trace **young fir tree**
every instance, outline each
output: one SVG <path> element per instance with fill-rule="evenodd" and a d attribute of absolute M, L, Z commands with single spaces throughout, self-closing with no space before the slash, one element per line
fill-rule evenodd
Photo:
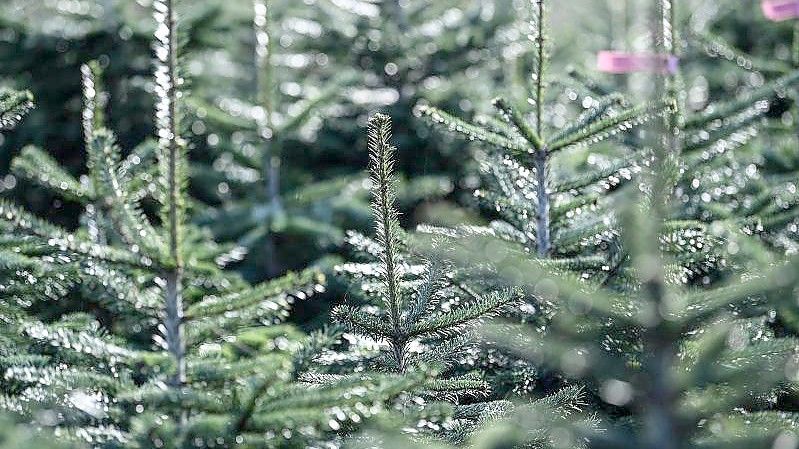
<path fill-rule="evenodd" d="M 797 249 L 797 218 L 799 202 L 793 180 L 799 167 L 794 149 L 798 135 L 796 121 L 796 89 L 787 85 L 779 89 L 767 104 L 762 105 L 758 114 L 751 114 L 752 125 L 729 136 L 745 145 L 727 145 L 736 151 L 716 152 L 721 160 L 704 171 L 705 178 L 718 179 L 717 173 L 726 170 L 745 171 L 746 175 L 730 189 L 719 182 L 703 189 L 704 201 L 698 198 L 690 202 L 696 213 L 715 218 L 746 217 L 746 231 L 756 234 L 776 248 L 790 252 Z M 790 37 L 790 45 L 782 44 L 778 50 L 758 48 L 756 43 L 746 41 L 730 42 L 724 36 L 732 11 L 720 14 L 702 30 L 696 25 L 688 30 L 697 51 L 710 57 L 720 65 L 729 60 L 732 70 L 719 70 L 728 77 L 742 80 L 731 86 L 720 83 L 714 76 L 708 79 L 708 90 L 724 95 L 747 84 L 744 80 L 751 78 L 757 83 L 788 76 L 799 67 L 799 33 L 796 24 L 777 24 L 765 22 L 757 4 L 756 14 L 751 15 L 745 25 L 736 22 L 737 25 L 756 29 L 770 40 Z M 760 117 L 771 118 L 767 122 Z M 681 189 L 689 190 L 687 184 Z M 772 55 L 765 59 L 764 54 Z"/>
<path fill-rule="evenodd" d="M 493 228 L 508 239 L 526 245 L 539 254 L 551 257 L 562 266 L 588 275 L 599 272 L 601 276 L 616 275 L 615 264 L 620 258 L 614 253 L 612 217 L 602 213 L 602 198 L 635 175 L 652 157 L 634 133 L 623 133 L 649 116 L 674 107 L 674 119 L 682 131 L 677 143 L 685 151 L 679 192 L 684 196 L 683 203 L 707 203 L 706 197 L 732 178 L 730 169 L 722 170 L 713 162 L 715 158 L 744 144 L 755 134 L 771 104 L 778 103 L 783 91 L 799 82 L 799 72 L 794 71 L 773 79 L 733 100 L 708 104 L 703 110 L 688 114 L 681 104 L 687 95 L 679 75 L 674 77 L 662 102 L 644 109 L 619 107 L 625 103 L 618 94 L 578 73 L 570 86 L 579 86 L 584 95 L 574 97 L 589 106 L 581 117 L 542 139 L 539 126 L 555 115 L 538 96 L 546 86 L 546 34 L 537 32 L 547 26 L 536 16 L 545 11 L 545 2 L 534 2 L 533 39 L 536 45 L 535 70 L 531 79 L 531 111 L 520 110 L 523 106 L 509 107 L 507 100 L 497 99 L 495 105 L 503 115 L 503 120 L 480 116 L 478 124 L 464 122 L 436 108 L 422 107 L 421 112 L 448 129 L 500 149 L 485 158 L 486 186 L 475 193 L 503 218 Z M 719 267 L 719 258 L 713 252 L 715 238 L 703 222 L 739 216 L 740 227 L 757 223 L 784 224 L 784 207 L 747 207 L 745 211 L 718 216 L 703 214 L 687 204 L 685 210 L 675 213 L 664 239 L 682 259 L 672 274 L 690 283 Z M 613 144 L 622 150 L 604 149 L 603 164 L 598 167 L 583 167 L 575 176 L 573 168 L 559 164 L 555 174 L 547 174 L 561 149 L 593 145 L 617 134 L 624 137 Z M 678 56 L 683 42 L 672 35 L 674 43 L 667 52 Z M 675 17 L 672 28 L 675 34 L 679 31 Z M 716 181 L 702 182 L 706 177 Z"/>
<path fill-rule="evenodd" d="M 613 192 L 632 179 L 649 160 L 649 152 L 606 151 L 615 158 L 606 160 L 601 165 L 570 167 L 569 160 L 574 153 L 586 148 L 594 148 L 617 136 L 626 136 L 637 127 L 662 114 L 670 105 L 665 101 L 633 106 L 620 94 L 607 92 L 584 104 L 588 108 L 560 128 L 553 125 L 555 112 L 562 104 L 548 93 L 552 78 L 548 72 L 549 50 L 547 23 L 548 4 L 544 1 L 529 2 L 529 38 L 533 45 L 533 71 L 524 84 L 515 83 L 511 99 L 497 98 L 493 103 L 500 117 L 478 116 L 476 123 L 466 122 L 436 107 L 422 106 L 418 110 L 434 124 L 490 147 L 481 160 L 484 183 L 475 194 L 495 218 L 488 227 L 467 226 L 448 230 L 423 226 L 420 231 L 446 235 L 455 239 L 475 234 L 492 234 L 524 247 L 529 253 L 555 268 L 600 282 L 615 283 L 622 256 L 617 240 L 617 231 L 612 211 L 607 206 Z M 492 375 L 492 384 L 503 393 L 552 393 L 562 387 L 560 378 L 503 352 L 491 349 L 481 354 L 480 361 Z M 511 315 L 524 322 L 536 322 L 544 330 L 553 305 L 530 296 L 523 306 L 511 311 Z M 490 279 L 473 280 L 467 273 L 458 276 L 464 284 L 477 291 L 495 287 Z M 523 68 L 527 64 L 521 60 L 517 65 Z"/>
<path fill-rule="evenodd" d="M 360 151 L 353 151 L 356 137 L 339 129 L 345 124 L 349 128 L 371 103 L 362 101 L 370 98 L 359 85 L 359 72 L 346 65 L 350 56 L 341 54 L 342 44 L 355 38 L 359 16 L 342 11 L 335 5 L 324 0 L 310 4 L 284 1 L 256 1 L 236 17 L 249 19 L 247 36 L 238 36 L 238 46 L 252 46 L 254 51 L 245 58 L 235 52 L 229 54 L 228 84 L 244 86 L 239 89 L 221 86 L 202 101 L 195 101 L 198 120 L 212 137 L 215 145 L 207 145 L 209 157 L 197 162 L 195 169 L 205 175 L 196 188 L 200 198 L 214 206 L 200 216 L 198 223 L 209 225 L 220 239 L 237 242 L 248 250 L 247 260 L 238 268 L 250 278 L 276 275 L 290 268 L 313 262 L 326 252 L 335 251 L 344 240 L 344 229 L 367 229 L 369 221 L 368 194 L 360 168 Z M 450 193 L 450 184 L 440 177 L 422 176 L 400 186 L 399 205 L 405 209 L 425 198 Z M 220 129 L 233 139 L 218 139 Z"/>
<path fill-rule="evenodd" d="M 548 74 L 547 6 L 545 1 L 531 1 L 530 39 L 534 46 L 534 69 L 528 80 L 526 95 L 516 94 L 517 102 L 497 97 L 492 103 L 499 113 L 499 117 L 479 116 L 476 123 L 466 122 L 436 107 L 420 106 L 419 111 L 435 125 L 485 144 L 492 149 L 483 163 L 487 185 L 475 193 L 500 215 L 503 221 L 494 221 L 493 232 L 525 245 L 533 253 L 567 269 L 578 271 L 608 272 L 608 258 L 599 256 L 598 246 L 607 243 L 610 227 L 602 213 L 586 213 L 610 190 L 633 175 L 644 162 L 643 157 L 626 157 L 572 177 L 565 177 L 552 170 L 559 156 L 570 149 L 598 143 L 634 128 L 662 113 L 667 105 L 659 103 L 651 105 L 631 106 L 618 94 L 607 94 L 594 102 L 583 114 L 560 129 L 554 128 L 547 123 L 549 101 L 547 96 Z"/>
<path fill-rule="evenodd" d="M 82 184 L 40 151 L 28 150 L 18 165 L 36 180 L 104 213 L 102 240 L 88 226 L 71 233 L 4 202 L 0 208 L 0 227 L 5 231 L 0 251 L 2 263 L 3 319 L 1 362 L 4 377 L 2 407 L 29 417 L 48 416 L 59 433 L 87 441 L 94 447 L 193 447 L 212 444 L 223 447 L 304 447 L 324 441 L 331 431 L 345 432 L 370 415 L 387 399 L 419 382 L 419 376 L 345 376 L 321 383 L 299 382 L 313 360 L 338 337 L 334 332 L 320 332 L 307 338 L 282 324 L 294 299 L 303 298 L 319 289 L 315 272 L 292 274 L 251 287 L 238 276 L 219 269 L 226 259 L 225 251 L 188 222 L 186 151 L 181 120 L 186 95 L 180 70 L 176 7 L 171 0 L 159 0 L 154 3 L 157 26 L 155 35 L 158 142 L 155 151 L 157 165 L 145 163 L 135 152 L 124 161 L 112 133 L 100 127 L 92 95 L 97 89 L 88 87 L 85 112 L 89 159 L 89 180 Z M 103 323 L 99 325 L 90 315 L 72 313 L 68 310 L 96 310 Z M 146 211 L 153 202 L 161 207 L 160 219 L 152 219 Z M 139 173 L 150 187 L 142 188 Z"/>
<path fill-rule="evenodd" d="M 509 405 L 504 401 L 489 401 L 491 392 L 478 371 L 468 369 L 472 346 L 469 335 L 474 325 L 516 303 L 517 297 L 512 290 L 496 290 L 481 295 L 452 281 L 450 263 L 445 259 L 420 257 L 406 246 L 404 233 L 400 227 L 395 202 L 395 178 L 393 173 L 396 149 L 391 144 L 391 119 L 386 115 L 376 114 L 369 121 L 368 137 L 375 231 L 374 239 L 352 232 L 349 240 L 365 258 L 365 262 L 342 265 L 339 270 L 353 279 L 358 289 L 352 293 L 362 304 L 337 306 L 333 312 L 334 320 L 344 325 L 352 334 L 355 368 L 390 373 L 404 373 L 430 369 L 440 371 L 437 376 L 417 389 L 408 391 L 408 396 L 398 405 L 416 414 L 439 409 L 441 400 L 452 408 L 450 417 L 442 423 L 428 416 L 414 424 L 423 432 L 429 432 L 451 440 L 460 441 L 479 423 L 502 414 Z"/>
<path fill-rule="evenodd" d="M 251 277 L 273 277 L 292 267 L 314 260 L 314 255 L 343 239 L 343 232 L 336 227 L 341 215 L 363 215 L 362 204 L 348 205 L 342 196 L 354 189 L 355 179 L 341 178 L 297 186 L 285 182 L 294 180 L 294 173 L 284 173 L 295 168 L 285 166 L 285 149 L 302 144 L 303 137 L 318 126 L 318 115 L 334 104 L 352 76 L 343 73 L 331 77 L 317 66 L 324 55 L 315 49 L 296 44 L 285 49 L 277 40 L 301 42 L 316 24 L 304 5 L 255 0 L 248 10 L 250 36 L 245 39 L 254 46 L 251 57 L 245 61 L 230 61 L 238 78 L 252 79 L 244 96 L 239 92 L 217 93 L 208 101 L 194 101 L 195 115 L 211 130 L 220 130 L 239 138 L 240 142 L 219 142 L 209 148 L 215 159 L 199 161 L 196 168 L 207 176 L 199 189 L 212 205 L 218 205 L 199 216 L 199 223 L 208 225 L 220 239 L 235 241 L 250 253 L 244 271 Z M 295 67 L 302 60 L 302 71 Z M 307 257 L 296 257 L 307 252 Z"/>

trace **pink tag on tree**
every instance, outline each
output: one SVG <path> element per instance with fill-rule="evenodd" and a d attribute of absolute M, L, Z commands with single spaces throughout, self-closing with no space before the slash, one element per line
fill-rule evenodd
<path fill-rule="evenodd" d="M 784 20 L 799 18 L 799 0 L 763 0 L 761 4 L 763 12 L 768 19 L 774 21 L 786 21 Z"/>
<path fill-rule="evenodd" d="M 677 72 L 679 65 L 679 58 L 673 55 L 666 54 L 646 53 L 633 53 L 614 51 L 599 51 L 597 59 L 597 65 L 599 70 L 606 73 L 621 74 L 639 72 L 666 74 L 673 74 Z"/>

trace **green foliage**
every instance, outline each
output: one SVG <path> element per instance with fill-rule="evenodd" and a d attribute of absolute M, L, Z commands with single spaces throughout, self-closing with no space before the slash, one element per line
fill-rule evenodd
<path fill-rule="evenodd" d="M 203 99 L 193 99 L 194 112 L 200 122 L 222 140 L 208 148 L 209 158 L 194 165 L 194 169 L 203 173 L 199 197 L 212 206 L 201 213 L 198 222 L 211 228 L 220 239 L 235 242 L 248 250 L 240 270 L 253 279 L 276 276 L 285 270 L 315 262 L 320 253 L 335 251 L 344 241 L 346 228 L 365 229 L 369 224 L 368 193 L 361 171 L 360 148 L 356 147 L 357 127 L 352 126 L 368 109 L 380 104 L 379 96 L 394 95 L 399 89 L 383 85 L 391 81 L 382 69 L 375 74 L 357 67 L 372 50 L 365 48 L 365 35 L 393 25 L 396 17 L 377 14 L 378 6 L 365 4 L 355 7 L 324 1 L 319 8 L 298 7 L 294 2 L 255 2 L 252 8 L 239 10 L 237 18 L 253 28 L 254 33 L 238 37 L 240 43 L 253 50 L 249 59 L 235 55 L 231 82 L 244 83 L 245 89 L 215 89 Z M 446 195 L 453 189 L 447 178 L 435 174 L 412 179 L 400 190 L 400 206 L 407 209 L 423 199 Z M 314 165 L 305 155 L 317 155 L 321 160 L 353 165 L 351 170 Z M 360 49 L 344 52 L 329 42 L 349 42 Z M 376 30 L 372 20 L 381 22 Z M 231 143 L 226 135 L 237 138 Z"/>
<path fill-rule="evenodd" d="M 395 206 L 395 193 L 393 169 L 395 148 L 391 144 L 391 119 L 383 114 L 376 114 L 370 119 L 368 133 L 375 233 L 375 239 L 353 233 L 350 242 L 376 262 L 353 263 L 340 266 L 340 272 L 352 277 L 365 302 L 359 306 L 337 305 L 332 314 L 334 320 L 343 325 L 353 334 L 356 366 L 384 372 L 404 373 L 433 368 L 442 373 L 412 392 L 427 400 L 449 400 L 455 407 L 452 416 L 435 432 L 449 439 L 459 441 L 478 423 L 492 415 L 501 414 L 509 405 L 503 402 L 471 402 L 469 398 L 482 399 L 488 397 L 487 385 L 478 372 L 458 373 L 459 366 L 469 357 L 471 350 L 467 335 L 476 324 L 515 304 L 516 297 L 511 290 L 478 295 L 460 286 L 450 278 L 449 262 L 440 258 L 421 258 L 406 249 Z M 368 351 L 369 340 L 377 343 L 378 351 Z M 466 399 L 462 409 L 459 404 Z"/>
<path fill-rule="evenodd" d="M 3 88 L 0 92 L 0 131 L 4 131 L 12 129 L 19 123 L 23 116 L 33 108 L 32 96 L 30 92 L 19 92 Z"/>
<path fill-rule="evenodd" d="M 779 155 L 784 147 L 793 145 L 796 139 L 795 124 L 786 124 L 796 113 L 795 100 L 788 93 L 794 90 L 797 75 L 795 61 L 777 55 L 767 62 L 738 43 L 726 40 L 724 24 L 735 12 L 727 10 L 720 12 L 717 24 L 713 23 L 710 31 L 694 32 L 690 42 L 697 52 L 708 57 L 719 67 L 725 67 L 724 61 L 735 61 L 734 67 L 726 76 L 737 77 L 749 74 L 765 80 L 754 86 L 740 86 L 747 91 L 733 100 L 709 105 L 702 111 L 687 118 L 684 150 L 687 169 L 678 187 L 685 200 L 686 214 L 701 220 L 732 220 L 748 234 L 757 234 L 764 242 L 778 250 L 792 252 L 796 246 L 796 204 L 794 190 L 786 176 L 790 172 L 795 173 L 796 166 Z M 718 189 L 720 185 L 734 185 L 735 195 Z M 713 83 L 709 89 L 725 94 L 715 79 L 709 78 Z M 750 17 L 750 26 L 766 28 L 756 17 Z M 790 55 L 799 45 L 799 41 L 793 40 Z M 789 28 L 780 26 L 775 32 L 782 33 Z M 701 179 L 713 179 L 707 182 L 696 183 Z"/>
<path fill-rule="evenodd" d="M 22 449 L 34 447 L 42 449 L 79 449 L 79 446 L 56 441 L 53 435 L 43 435 L 30 428 L 17 425 L 6 416 L 0 422 L 0 443 L 4 449 Z"/>
<path fill-rule="evenodd" d="M 611 414 L 603 418 L 601 434 L 585 430 L 580 419 L 558 424 L 568 429 L 567 437 L 573 440 L 588 438 L 592 447 L 672 447 L 670 441 L 680 441 L 680 447 L 705 447 L 709 444 L 744 444 L 753 447 L 771 447 L 773 440 L 796 425 L 793 414 L 775 409 L 781 398 L 792 395 L 795 338 L 775 336 L 763 318 L 773 308 L 790 303 L 797 284 L 795 260 L 764 267 L 758 273 L 705 290 L 668 285 L 664 277 L 665 269 L 649 232 L 642 236 L 641 229 L 656 229 L 657 222 L 642 217 L 658 216 L 650 210 L 643 214 L 637 204 L 625 220 L 625 236 L 636 262 L 646 258 L 652 264 L 646 272 L 640 271 L 635 281 L 641 287 L 628 294 L 619 294 L 594 283 L 576 282 L 552 271 L 545 263 L 529 259 L 515 247 L 499 245 L 490 238 L 474 239 L 455 251 L 465 264 L 476 254 L 491 253 L 492 271 L 513 287 L 539 292 L 545 284 L 557 287 L 546 291 L 552 301 L 562 305 L 544 334 L 523 325 L 494 326 L 486 329 L 486 340 L 591 385 L 606 404 L 625 409 L 621 421 Z M 513 445 L 525 441 L 530 437 L 524 433 L 512 436 Z M 622 346 L 621 336 L 635 339 L 635 344 Z M 531 428 L 541 420 L 521 422 L 522 428 Z M 721 432 L 708 431 L 720 425 Z"/>
<path fill-rule="evenodd" d="M 584 267 L 586 272 L 600 273 L 609 269 L 611 255 L 604 260 L 589 258 L 602 246 L 608 247 L 608 239 L 614 232 L 598 205 L 609 192 L 632 177 L 639 168 L 639 162 L 625 154 L 619 160 L 580 173 L 578 178 L 569 178 L 552 172 L 552 167 L 561 151 L 569 148 L 597 144 L 620 133 L 628 132 L 663 113 L 669 104 L 656 102 L 640 106 L 631 106 L 618 94 L 607 95 L 595 101 L 578 117 L 558 128 L 547 125 L 544 113 L 550 101 L 547 95 L 548 77 L 545 69 L 548 65 L 549 40 L 546 36 L 548 5 L 537 1 L 530 4 L 532 51 L 534 58 L 529 90 L 522 86 L 523 92 L 514 92 L 514 97 L 527 98 L 526 106 L 499 97 L 492 102 L 500 117 L 479 117 L 475 123 L 466 122 L 434 107 L 421 106 L 418 111 L 435 125 L 463 135 L 469 139 L 487 144 L 491 148 L 482 161 L 485 186 L 475 193 L 489 208 L 499 214 L 503 220 L 492 223 L 493 232 L 525 245 L 541 256 L 552 256 L 565 266 Z M 589 267 L 589 259 L 596 263 Z"/>
<path fill-rule="evenodd" d="M 746 144 L 766 122 L 763 118 L 785 89 L 796 82 L 795 73 L 779 77 L 735 100 L 708 105 L 705 111 L 682 118 L 679 76 L 665 80 L 663 102 L 650 101 L 651 110 L 625 109 L 625 99 L 604 89 L 603 97 L 571 125 L 562 126 L 554 138 L 542 137 L 541 91 L 546 60 L 534 60 L 529 109 L 521 114 L 504 99 L 494 101 L 502 119 L 482 117 L 472 124 L 425 105 L 419 111 L 444 128 L 494 148 L 485 157 L 486 184 L 476 193 L 502 221 L 493 222 L 490 228 L 422 229 L 427 233 L 455 236 L 454 242 L 476 240 L 482 243 L 459 252 L 462 263 L 473 263 L 476 254 L 492 268 L 470 280 L 471 285 L 496 287 L 497 277 L 513 279 L 497 287 L 521 289 L 531 300 L 538 319 L 525 318 L 536 325 L 496 326 L 487 337 L 488 345 L 521 357 L 564 382 L 585 383 L 606 405 L 607 421 L 619 427 L 618 433 L 601 434 L 585 428 L 582 417 L 567 425 L 572 431 L 556 444 L 577 444 L 587 437 L 591 447 L 625 447 L 629 430 L 642 428 L 640 439 L 630 443 L 630 447 L 669 447 L 667 440 L 685 429 L 681 442 L 711 438 L 698 431 L 710 417 L 734 416 L 740 409 L 786 417 L 763 432 L 764 443 L 792 425 L 790 415 L 772 410 L 776 403 L 761 402 L 749 409 L 745 397 L 762 399 L 790 391 L 780 366 L 790 360 L 794 340 L 788 338 L 761 346 L 752 340 L 752 355 L 777 357 L 763 370 L 779 372 L 774 378 L 763 377 L 763 384 L 728 384 L 729 378 L 713 378 L 741 396 L 701 412 L 677 410 L 683 403 L 692 401 L 696 386 L 683 384 L 659 386 L 673 390 L 656 391 L 640 379 L 655 379 L 660 368 L 681 372 L 663 376 L 679 378 L 692 367 L 663 367 L 684 358 L 683 352 L 695 335 L 721 321 L 723 307 L 759 296 L 773 298 L 756 290 L 778 288 L 770 278 L 739 297 L 732 292 L 741 287 L 692 293 L 663 293 L 664 288 L 680 291 L 700 279 L 706 285 L 725 275 L 732 284 L 741 259 L 737 247 L 746 247 L 747 273 L 760 273 L 780 258 L 739 236 L 758 228 L 765 234 L 792 221 L 791 207 L 762 181 L 759 186 L 761 194 L 746 212 L 733 212 L 711 226 L 695 220 L 699 217 L 678 209 L 664 213 L 656 204 L 669 200 L 671 185 L 687 178 L 695 183 L 713 173 L 719 184 L 701 185 L 698 196 L 734 180 L 734 170 L 721 174 L 713 163 L 713 147 L 721 153 Z M 620 143 L 640 148 L 638 155 L 623 157 L 578 178 L 550 183 L 550 156 L 554 151 L 586 142 L 596 143 L 622 130 L 646 123 L 650 116 L 664 115 L 666 126 L 677 138 L 643 140 L 634 133 Z M 678 318 L 664 317 L 669 326 L 652 332 L 645 310 L 657 310 L 641 297 L 656 293 L 676 303 L 674 310 L 697 307 L 709 300 L 718 307 L 701 321 L 688 319 L 677 332 L 669 327 Z M 634 178 L 650 195 L 635 215 L 659 217 L 663 222 L 630 223 L 618 215 L 629 198 L 615 199 L 610 194 Z M 653 423 L 647 415 L 650 403 L 666 393 L 673 400 L 675 388 L 687 396 L 668 405 L 676 423 Z M 542 19 L 546 10 L 542 2 L 534 2 L 532 39 L 536 56 L 545 55 Z M 741 317 L 765 317 L 769 306 L 758 300 L 754 309 L 737 308 L 729 328 L 748 325 Z M 503 445 L 535 444 L 528 431 L 500 437 Z M 769 210 L 781 216 L 768 221 L 749 217 L 774 198 L 780 205 Z M 537 418 L 517 425 L 524 429 L 561 425 L 553 412 L 553 422 Z M 660 144 L 685 151 L 681 167 L 675 164 L 673 155 L 658 154 Z M 665 2 L 664 35 L 672 39 L 671 2 Z M 621 405 L 606 397 L 618 388 L 631 394 Z M 657 345 L 674 345 L 672 356 L 657 361 Z M 642 258 L 656 252 L 667 261 L 648 268 Z M 663 284 L 652 291 L 644 279 L 655 272 Z M 793 286 L 789 286 L 771 306 L 785 310 L 784 299 Z M 649 238 L 644 257 L 635 237 Z M 731 256 L 723 253 L 722 242 L 737 248 Z M 640 172 L 656 171 L 658 176 L 640 179 Z M 711 356 L 732 360 L 736 355 L 718 353 Z M 750 370 L 742 355 L 740 373 Z M 473 264 L 460 268 L 474 277 Z M 748 431 L 739 429 L 724 435 L 746 435 Z M 514 261 L 497 265 L 492 262 L 508 257 Z M 625 418 L 617 422 L 618 407 L 622 407 Z M 695 194 L 684 188 L 677 193 L 688 197 Z M 796 267 L 777 269 L 783 276 Z M 714 357 L 707 365 L 725 363 Z M 519 270 L 526 262 L 536 269 Z M 507 242 L 505 247 L 492 239 L 497 237 Z M 489 438 L 486 448 L 499 443 Z M 663 333 L 648 340 L 648 333 Z M 767 231 L 760 223 L 773 223 Z M 562 164 L 552 165 L 567 173 Z M 584 82 L 586 91 L 596 90 Z M 693 156 L 705 148 L 702 157 Z"/>
<path fill-rule="evenodd" d="M 799 214 L 796 91 L 799 78 L 799 28 L 793 23 L 765 24 L 757 1 L 547 2 L 269 0 L 184 2 L 178 0 L 37 2 L 8 0 L 0 25 L 0 78 L 0 160 L 0 231 L 0 412 L 14 417 L 0 423 L 0 447 L 85 444 L 96 449 L 317 447 L 634 448 L 662 449 L 728 447 L 786 449 L 796 445 Z M 680 57 L 677 73 L 600 77 L 568 64 L 606 42 L 609 48 L 644 49 Z M 321 294 L 342 299 L 329 317 L 324 301 L 305 301 Z M 427 123 L 449 134 L 429 134 Z"/>

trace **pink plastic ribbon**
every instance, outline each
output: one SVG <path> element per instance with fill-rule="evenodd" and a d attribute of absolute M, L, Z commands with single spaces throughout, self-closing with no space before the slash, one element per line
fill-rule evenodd
<path fill-rule="evenodd" d="M 666 54 L 644 53 L 632 53 L 613 51 L 600 51 L 597 56 L 597 65 L 599 70 L 606 73 L 621 74 L 639 72 L 666 74 L 673 74 L 677 72 L 679 65 L 679 58 L 673 55 Z"/>
<path fill-rule="evenodd" d="M 799 18 L 799 0 L 763 0 L 761 4 L 763 13 L 769 20 L 776 21 L 786 21 L 784 20 Z"/>

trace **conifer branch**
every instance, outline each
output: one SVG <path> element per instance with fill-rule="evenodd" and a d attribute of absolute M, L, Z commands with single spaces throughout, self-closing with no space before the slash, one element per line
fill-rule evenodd
<path fill-rule="evenodd" d="M 715 120 L 697 131 L 686 133 L 683 153 L 687 155 L 706 148 L 712 148 L 720 142 L 727 142 L 726 138 L 733 138 L 728 140 L 738 140 L 749 135 L 754 135 L 757 129 L 762 123 L 769 110 L 770 105 L 768 101 L 761 100 L 756 102 L 750 107 L 726 117 Z"/>
<path fill-rule="evenodd" d="M 350 330 L 362 333 L 376 339 L 385 339 L 390 341 L 395 332 L 392 327 L 377 320 L 376 316 L 352 307 L 341 305 L 335 308 L 332 313 L 332 317 L 336 322 L 341 323 Z"/>
<path fill-rule="evenodd" d="M 416 293 L 414 300 L 409 304 L 406 319 L 405 318 L 406 329 L 423 318 L 425 314 L 429 312 L 436 300 L 435 295 L 440 284 L 442 275 L 445 273 L 442 261 L 434 259 L 427 263 L 426 268 L 422 282 Z"/>
<path fill-rule="evenodd" d="M 24 115 L 28 113 L 34 106 L 32 93 L 25 91 L 21 92 L 3 88 L 0 91 L 0 131 L 5 131 L 13 128 L 18 125 Z"/>
<path fill-rule="evenodd" d="M 34 146 L 26 146 L 12 162 L 12 170 L 19 175 L 62 195 L 66 198 L 74 201 L 83 202 L 92 198 L 94 193 L 63 169 L 49 154 Z"/>
<path fill-rule="evenodd" d="M 536 151 L 540 151 L 545 150 L 543 142 L 538 131 L 534 130 L 527 122 L 521 113 L 515 108 L 511 108 L 503 98 L 495 98 L 493 104 L 507 121 L 514 125 L 518 131 L 530 144 Z"/>
<path fill-rule="evenodd" d="M 582 113 L 578 119 L 570 123 L 549 138 L 550 142 L 557 142 L 562 140 L 597 122 L 603 118 L 610 116 L 613 112 L 614 108 L 625 106 L 625 101 L 623 96 L 619 94 L 609 94 L 600 98 L 595 106 Z"/>
<path fill-rule="evenodd" d="M 738 66 L 748 71 L 769 73 L 770 74 L 783 74 L 791 70 L 791 66 L 783 61 L 771 59 L 758 58 L 754 57 L 735 47 L 718 36 L 707 32 L 691 32 L 689 29 L 690 36 L 698 41 L 705 46 L 706 53 L 711 57 L 722 58 L 733 62 Z"/>
<path fill-rule="evenodd" d="M 491 115 L 479 114 L 475 116 L 475 122 L 477 126 L 484 127 L 485 129 L 503 136 L 517 136 L 518 132 L 515 128 L 510 125 L 503 119 Z"/>
<path fill-rule="evenodd" d="M 769 100 L 779 98 L 781 93 L 790 87 L 795 87 L 799 82 L 799 70 L 795 70 L 791 72 L 771 81 L 756 89 L 731 101 L 712 104 L 704 111 L 700 113 L 691 115 L 687 118 L 684 126 L 687 129 L 692 129 L 701 128 L 716 120 L 727 118 L 750 108 L 760 100 Z"/>
<path fill-rule="evenodd" d="M 435 334 L 450 334 L 458 331 L 459 327 L 472 321 L 477 319 L 486 318 L 501 311 L 503 307 L 508 305 L 515 301 L 514 295 L 510 292 L 498 292 L 485 296 L 479 297 L 465 305 L 454 309 L 448 312 L 437 314 L 422 320 L 414 325 L 411 330 L 410 335 L 413 336 Z"/>
<path fill-rule="evenodd" d="M 589 143 L 595 143 L 606 139 L 621 131 L 627 130 L 641 125 L 658 116 L 670 103 L 657 102 L 653 105 L 641 105 L 628 108 L 614 115 L 587 123 L 582 128 L 578 128 L 573 132 L 549 143 L 549 150 L 553 152 L 569 147 Z"/>
<path fill-rule="evenodd" d="M 49 246 L 53 248 L 63 248 L 83 256 L 100 259 L 111 263 L 115 263 L 142 268 L 148 265 L 142 261 L 141 257 L 128 251 L 97 244 L 84 240 L 21 209 L 4 201 L 0 201 L 0 229 L 9 230 L 26 235 L 31 235 L 43 240 Z"/>
<path fill-rule="evenodd" d="M 297 291 L 305 288 L 316 280 L 319 274 L 312 270 L 308 270 L 297 274 L 289 273 L 282 277 L 264 282 L 252 288 L 221 296 L 210 296 L 186 309 L 185 320 L 205 319 L 241 310 L 258 304 L 265 308 L 273 309 L 277 311 L 285 306 L 271 300 L 271 298 L 281 295 L 288 291 Z"/>
<path fill-rule="evenodd" d="M 120 166 L 119 153 L 113 134 L 106 130 L 93 130 L 93 139 L 88 149 L 89 157 L 89 165 L 97 182 L 95 188 L 95 197 L 109 203 L 111 213 L 110 217 L 116 224 L 117 230 L 130 245 L 142 252 L 150 259 L 157 260 L 165 243 L 160 235 L 152 226 L 138 204 L 130 198 L 126 186 L 120 176 L 119 171 Z"/>
<path fill-rule="evenodd" d="M 419 111 L 422 115 L 429 118 L 433 123 L 445 126 L 449 131 L 460 133 L 470 140 L 475 140 L 483 142 L 505 149 L 509 150 L 515 154 L 527 154 L 530 148 L 521 141 L 495 132 L 489 131 L 479 126 L 467 122 L 451 115 L 437 108 L 426 106 L 420 106 Z"/>
<path fill-rule="evenodd" d="M 601 194 L 587 193 L 586 194 L 580 195 L 570 200 L 557 204 L 552 210 L 551 214 L 552 216 L 553 226 L 557 226 L 561 219 L 568 219 L 568 214 L 576 211 L 577 210 L 595 205 L 600 200 Z"/>

